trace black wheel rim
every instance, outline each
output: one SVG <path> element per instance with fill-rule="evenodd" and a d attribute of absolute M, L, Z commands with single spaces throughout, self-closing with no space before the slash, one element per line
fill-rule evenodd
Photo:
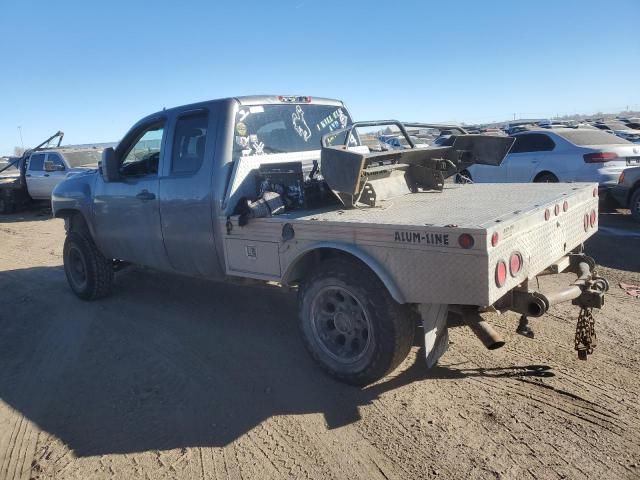
<path fill-rule="evenodd" d="M 345 288 L 334 286 L 322 288 L 315 296 L 311 305 L 311 326 L 314 335 L 323 352 L 336 361 L 345 364 L 355 363 L 365 355 L 371 342 L 372 332 L 372 326 L 365 309 L 357 298 Z"/>
<path fill-rule="evenodd" d="M 83 254 L 77 247 L 71 246 L 68 253 L 68 263 L 69 265 L 67 270 L 73 285 L 77 290 L 83 290 L 87 284 L 87 265 Z"/>

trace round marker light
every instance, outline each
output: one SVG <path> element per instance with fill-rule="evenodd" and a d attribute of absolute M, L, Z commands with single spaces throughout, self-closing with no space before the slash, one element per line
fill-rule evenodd
<path fill-rule="evenodd" d="M 559 204 L 556 204 L 554 208 L 554 215 L 557 216 L 558 216 L 560 212 L 560 208 Z"/>
<path fill-rule="evenodd" d="M 563 204 L 563 211 L 566 212 L 567 212 L 569 207 L 568 203 L 569 202 L 565 200 Z"/>
<path fill-rule="evenodd" d="M 545 211 L 544 215 L 545 221 L 548 221 L 550 217 L 550 210 L 547 208 Z"/>
<path fill-rule="evenodd" d="M 458 242 L 461 247 L 465 249 L 469 249 L 473 247 L 474 245 L 474 238 L 469 234 L 463 233 L 465 234 L 461 234 L 458 238 Z"/>
<path fill-rule="evenodd" d="M 594 227 L 596 223 L 597 217 L 595 210 L 592 210 L 590 216 L 590 223 L 591 227 Z"/>
<path fill-rule="evenodd" d="M 598 195 L 598 190 L 599 189 L 595 188 L 593 190 L 593 197 L 597 197 Z"/>
<path fill-rule="evenodd" d="M 499 235 L 498 232 L 494 232 L 492 235 L 491 240 L 491 244 L 494 248 L 498 243 L 499 239 Z"/>
<path fill-rule="evenodd" d="M 589 214 L 585 214 L 584 217 L 584 228 L 585 232 L 588 231 L 590 219 L 589 218 Z"/>
<path fill-rule="evenodd" d="M 521 254 L 517 252 L 516 252 L 511 255 L 509 265 L 510 269 L 510 273 L 512 277 L 515 277 L 521 270 L 523 262 Z"/>
<path fill-rule="evenodd" d="M 495 282 L 498 287 L 502 287 L 505 285 L 507 277 L 507 265 L 503 260 L 499 260 L 496 266 L 495 275 Z"/>

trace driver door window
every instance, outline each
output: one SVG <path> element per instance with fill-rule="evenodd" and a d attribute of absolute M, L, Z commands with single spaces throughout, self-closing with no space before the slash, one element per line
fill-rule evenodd
<path fill-rule="evenodd" d="M 120 171 L 123 176 L 157 175 L 158 171 L 164 126 L 162 123 L 151 127 L 144 132 L 125 155 L 120 167 Z"/>
<path fill-rule="evenodd" d="M 49 172 L 59 172 L 63 171 L 67 168 L 64 163 L 59 154 L 55 153 L 49 153 L 46 160 L 44 164 L 45 170 Z"/>

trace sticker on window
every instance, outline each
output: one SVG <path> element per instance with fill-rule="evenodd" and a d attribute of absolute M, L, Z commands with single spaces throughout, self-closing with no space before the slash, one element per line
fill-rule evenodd
<path fill-rule="evenodd" d="M 311 138 L 311 131 L 306 122 L 304 118 L 304 113 L 301 107 L 296 105 L 296 111 L 292 115 L 292 119 L 294 128 L 297 134 L 306 142 Z"/>

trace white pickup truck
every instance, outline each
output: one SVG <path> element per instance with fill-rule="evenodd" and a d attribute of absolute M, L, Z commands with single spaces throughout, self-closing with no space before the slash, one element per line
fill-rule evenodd
<path fill-rule="evenodd" d="M 97 169 L 103 148 L 68 148 L 58 146 L 53 148 L 47 146 L 52 139 L 58 138 L 62 140 L 63 132 L 59 132 L 37 147 L 26 152 L 20 157 L 15 157 L 5 164 L 0 166 L 0 213 L 12 213 L 21 206 L 33 200 L 49 200 L 55 186 L 66 178 L 93 169 Z"/>
<path fill-rule="evenodd" d="M 592 350 L 592 307 L 601 308 L 608 283 L 594 274 L 594 261 L 581 253 L 581 244 L 597 231 L 597 184 L 454 185 L 443 181 L 474 163 L 499 165 L 511 146 L 511 138 L 455 134 L 442 146 L 416 146 L 408 132 L 431 126 L 392 121 L 353 123 L 342 101 L 301 96 L 258 96 L 222 99 L 164 110 L 138 121 L 115 149 L 105 149 L 99 171 L 66 179 L 54 189 L 52 201 L 54 216 L 65 219 L 64 267 L 70 287 L 81 299 L 93 300 L 109 294 L 116 270 L 127 262 L 209 279 L 222 280 L 237 277 L 274 282 L 298 288 L 301 335 L 310 353 L 327 372 L 344 382 L 361 385 L 376 381 L 399 365 L 411 348 L 418 323 L 423 322 L 427 365 L 433 366 L 448 346 L 447 328 L 456 321 L 469 326 L 490 350 L 505 343 L 481 315 L 488 310 L 515 311 L 526 316 L 541 317 L 554 302 L 573 301 L 582 307 L 577 348 L 582 359 Z M 533 289 L 537 275 L 570 269 L 579 277 L 560 291 L 544 294 Z M 408 141 L 404 149 L 387 149 L 374 141 L 394 128 Z"/>

